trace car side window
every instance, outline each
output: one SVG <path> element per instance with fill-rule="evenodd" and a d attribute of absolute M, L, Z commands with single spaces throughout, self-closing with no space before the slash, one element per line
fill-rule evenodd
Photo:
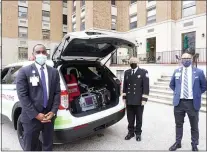
<path fill-rule="evenodd" d="M 10 80 L 9 84 L 16 84 L 16 79 L 18 72 L 21 67 L 22 66 L 16 66 L 18 67 L 14 67 L 11 69 L 10 76 Z"/>
<path fill-rule="evenodd" d="M 15 66 L 17 67 L 12 67 L 8 69 L 7 74 L 6 72 L 6 68 L 5 71 L 6 74 L 5 75 L 2 71 L 3 78 L 2 76 L 2 83 L 5 84 L 16 84 L 15 79 L 16 81 L 16 77 L 18 72 L 21 67 L 22 66 Z"/>
<path fill-rule="evenodd" d="M 2 84 L 6 84 L 6 83 L 8 76 L 9 72 L 11 68 L 4 68 L 1 73 L 1 82 Z"/>

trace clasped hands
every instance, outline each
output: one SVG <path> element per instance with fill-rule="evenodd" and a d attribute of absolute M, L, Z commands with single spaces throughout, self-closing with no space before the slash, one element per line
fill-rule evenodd
<path fill-rule="evenodd" d="M 54 115 L 54 113 L 53 112 L 49 112 L 46 114 L 40 113 L 36 116 L 36 120 L 37 119 L 43 123 L 47 123 L 52 121 L 51 120 Z"/>

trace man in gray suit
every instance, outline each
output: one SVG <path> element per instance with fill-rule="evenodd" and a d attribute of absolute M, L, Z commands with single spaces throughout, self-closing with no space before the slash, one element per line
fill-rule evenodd
<path fill-rule="evenodd" d="M 60 102 L 60 79 L 59 74 L 57 70 L 45 64 L 47 58 L 47 54 L 45 46 L 41 44 L 36 44 L 33 49 L 33 54 L 35 58 L 35 63 L 28 66 L 24 67 L 19 70 L 16 83 L 17 87 L 17 93 L 21 104 L 22 110 L 20 119 L 22 123 L 24 131 L 24 151 L 32 151 L 36 150 L 40 133 L 42 130 L 42 140 L 43 138 L 42 149 L 44 151 L 52 151 L 53 140 L 54 122 L 54 117 L 57 113 Z"/>

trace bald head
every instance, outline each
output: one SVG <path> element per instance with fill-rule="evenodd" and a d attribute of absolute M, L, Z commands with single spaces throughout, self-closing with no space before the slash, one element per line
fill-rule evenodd
<path fill-rule="evenodd" d="M 184 59 L 192 59 L 192 55 L 188 53 L 184 53 L 181 58 Z"/>
<path fill-rule="evenodd" d="M 129 61 L 129 64 L 135 63 L 136 65 L 138 63 L 138 59 L 135 57 L 131 57 Z"/>

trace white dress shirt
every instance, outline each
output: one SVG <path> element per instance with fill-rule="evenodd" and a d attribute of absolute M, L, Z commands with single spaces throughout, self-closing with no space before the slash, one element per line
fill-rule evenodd
<path fill-rule="evenodd" d="M 133 74 L 133 70 L 134 70 L 134 75 L 138 69 L 138 67 L 135 68 L 135 69 L 131 69 L 131 76 Z"/>
<path fill-rule="evenodd" d="M 49 97 L 49 88 L 48 81 L 49 77 L 48 79 L 48 73 L 47 68 L 45 63 L 43 67 L 44 67 L 44 71 L 43 69 L 45 76 L 46 83 L 47 93 L 47 97 Z M 36 63 L 35 64 L 36 68 L 37 67 L 39 74 L 39 75 L 41 79 L 41 71 L 40 68 L 41 70 L 41 65 L 40 65 Z M 42 80 L 40 80 L 40 81 L 41 81 Z"/>
<path fill-rule="evenodd" d="M 188 66 L 190 67 L 187 67 L 187 73 L 188 79 L 188 99 L 193 99 L 193 95 L 192 84 L 192 66 Z M 184 78 L 185 70 L 186 68 L 184 67 L 183 66 L 182 75 L 182 79 L 181 90 L 181 94 L 180 98 L 183 99 L 184 99 L 183 93 L 184 87 Z"/>

